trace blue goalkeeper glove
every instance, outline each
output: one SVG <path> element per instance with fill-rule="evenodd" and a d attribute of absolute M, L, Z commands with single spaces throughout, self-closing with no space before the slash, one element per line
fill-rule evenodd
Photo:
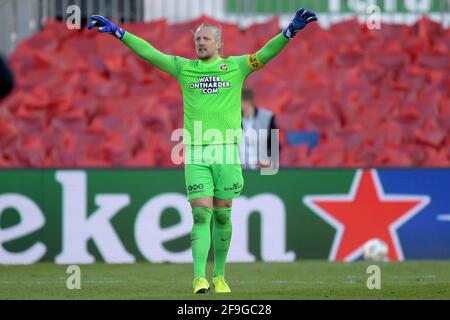
<path fill-rule="evenodd" d="M 318 19 L 315 12 L 302 8 L 300 8 L 296 13 L 296 14 L 294 18 L 289 25 L 283 32 L 284 36 L 289 39 L 292 39 L 296 34 L 299 31 L 306 27 L 307 24 L 318 20 Z"/>
<path fill-rule="evenodd" d="M 98 32 L 113 34 L 116 38 L 121 39 L 123 38 L 125 34 L 125 30 L 119 27 L 115 24 L 104 17 L 99 15 L 92 15 L 89 22 L 88 27 L 89 30 L 94 29 L 92 28 L 98 27 Z"/>

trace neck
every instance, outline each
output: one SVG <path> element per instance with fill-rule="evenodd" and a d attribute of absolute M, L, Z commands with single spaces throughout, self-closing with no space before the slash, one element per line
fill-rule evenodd
<path fill-rule="evenodd" d="M 199 59 L 202 60 L 204 62 L 210 62 L 214 61 L 220 57 L 218 53 L 215 54 L 208 58 L 203 59 Z"/>

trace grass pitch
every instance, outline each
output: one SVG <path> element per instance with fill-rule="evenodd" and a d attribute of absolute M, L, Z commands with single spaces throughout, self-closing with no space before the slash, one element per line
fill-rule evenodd
<path fill-rule="evenodd" d="M 227 280 L 233 293 L 227 295 L 209 294 L 200 296 L 191 294 L 192 264 L 157 264 L 141 263 L 126 265 L 111 265 L 103 264 L 81 265 L 81 290 L 69 290 L 66 286 L 67 279 L 70 275 L 66 273 L 67 266 L 44 263 L 26 266 L 0 266 L 0 300 L 11 299 L 148 299 L 180 300 L 245 299 L 255 300 L 278 299 L 408 299 L 450 299 L 450 261 L 414 261 L 391 263 L 378 263 L 381 270 L 381 289 L 369 290 L 366 285 L 369 275 L 365 272 L 370 264 L 365 262 L 333 263 L 322 261 L 303 261 L 292 263 L 270 263 L 228 264 L 227 269 Z M 208 275 L 211 275 L 212 266 L 208 264 Z"/>

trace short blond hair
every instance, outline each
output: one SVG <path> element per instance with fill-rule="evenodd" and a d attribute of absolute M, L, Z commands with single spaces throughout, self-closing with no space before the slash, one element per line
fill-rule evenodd
<path fill-rule="evenodd" d="M 222 29 L 220 25 L 218 26 L 213 24 L 207 23 L 203 23 L 199 25 L 194 33 L 194 36 L 201 30 L 205 28 L 209 28 L 213 30 L 215 35 L 215 40 L 219 45 L 219 52 L 222 52 L 223 48 L 222 33 Z"/>

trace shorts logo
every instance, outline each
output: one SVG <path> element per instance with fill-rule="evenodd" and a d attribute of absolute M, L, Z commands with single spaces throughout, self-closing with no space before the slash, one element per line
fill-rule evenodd
<path fill-rule="evenodd" d="M 204 185 L 202 184 L 195 184 L 193 185 L 189 185 L 188 188 L 189 193 L 195 193 L 203 191 L 204 187 Z"/>
<path fill-rule="evenodd" d="M 239 192 L 240 189 L 242 189 L 243 185 L 239 183 L 233 183 L 233 186 L 232 187 L 228 187 L 228 188 L 226 187 L 225 186 L 224 191 L 231 191 L 235 190 L 233 191 L 239 190 L 237 191 L 239 194 L 240 190 Z M 236 191 L 235 193 L 237 194 Z"/>
<path fill-rule="evenodd" d="M 227 71 L 228 69 L 227 65 L 226 64 L 222 64 L 221 63 L 220 68 L 222 71 Z"/>

